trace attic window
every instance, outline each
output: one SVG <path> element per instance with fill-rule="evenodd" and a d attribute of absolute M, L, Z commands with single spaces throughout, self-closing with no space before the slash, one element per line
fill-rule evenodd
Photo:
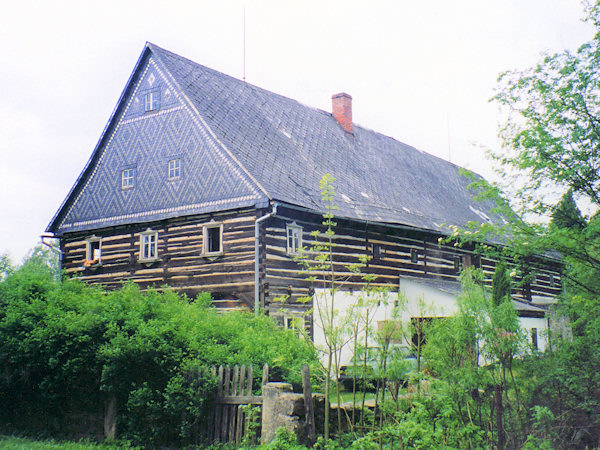
<path fill-rule="evenodd" d="M 154 111 L 159 109 L 159 92 L 157 91 L 152 91 L 145 94 L 145 112 Z"/>
<path fill-rule="evenodd" d="M 218 223 L 211 223 L 203 226 L 203 249 L 202 253 L 206 256 L 217 256 L 223 253 L 222 241 L 223 225 Z"/>
<path fill-rule="evenodd" d="M 171 180 L 179 179 L 181 176 L 181 160 L 179 159 L 173 159 L 168 162 L 168 179 Z"/>
<path fill-rule="evenodd" d="M 302 227 L 297 225 L 295 222 L 286 225 L 287 245 L 287 255 L 294 255 L 298 254 L 302 246 Z"/>
<path fill-rule="evenodd" d="M 135 181 L 135 169 L 133 168 L 129 168 L 131 169 L 126 169 L 122 170 L 121 183 L 122 190 L 123 189 L 129 189 L 134 187 Z"/>

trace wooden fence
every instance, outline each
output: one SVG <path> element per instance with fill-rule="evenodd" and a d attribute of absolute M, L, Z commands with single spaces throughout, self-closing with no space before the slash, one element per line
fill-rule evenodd
<path fill-rule="evenodd" d="M 214 409 L 209 416 L 203 434 L 205 440 L 209 442 L 231 443 L 239 444 L 248 429 L 248 420 L 258 420 L 257 433 L 260 432 L 260 412 L 258 417 L 248 418 L 242 407 L 244 405 L 262 405 L 263 400 L 262 396 L 253 395 L 253 366 L 241 366 L 235 365 L 233 369 L 227 366 L 212 367 L 211 372 L 213 376 L 217 378 L 217 386 Z M 263 368 L 262 385 L 268 382 L 269 371 L 267 363 Z"/>

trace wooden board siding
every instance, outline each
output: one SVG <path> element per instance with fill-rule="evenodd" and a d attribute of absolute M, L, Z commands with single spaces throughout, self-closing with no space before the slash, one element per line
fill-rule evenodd
<path fill-rule="evenodd" d="M 248 209 L 241 211 L 232 211 L 199 216 L 176 218 L 158 222 L 98 230 L 91 233 L 66 235 L 61 242 L 63 253 L 63 268 L 69 275 L 76 275 L 84 281 L 112 289 L 120 287 L 124 281 L 131 280 L 145 288 L 168 285 L 193 297 L 203 291 L 211 292 L 218 303 L 226 307 L 238 306 L 239 301 L 248 308 L 254 307 L 254 227 L 257 211 Z M 202 256 L 203 236 L 202 226 L 212 221 L 223 224 L 223 254 L 215 257 Z M 140 233 L 148 229 L 158 232 L 158 260 L 150 263 L 140 262 Z M 86 254 L 86 239 L 93 235 L 102 238 L 102 265 L 95 268 L 84 268 Z"/>
<path fill-rule="evenodd" d="M 372 255 L 373 246 L 379 246 L 379 257 L 371 260 L 362 272 L 376 274 L 375 286 L 387 286 L 397 291 L 399 276 L 435 280 L 459 281 L 459 272 L 455 267 L 454 257 L 461 257 L 461 266 L 469 261 L 478 264 L 484 272 L 487 285 L 491 287 L 491 280 L 495 267 L 495 261 L 475 254 L 472 250 L 438 242 L 439 235 L 424 232 L 417 230 L 403 229 L 336 219 L 334 246 L 334 266 L 340 281 L 340 289 L 360 290 L 364 284 L 362 279 L 348 270 L 345 266 L 358 262 L 361 255 Z M 316 229 L 324 231 L 321 216 L 288 209 L 280 209 L 277 217 L 269 219 L 265 225 L 265 235 L 264 239 L 266 263 L 264 281 L 267 287 L 267 309 L 279 315 L 283 309 L 300 314 L 312 307 L 297 301 L 303 296 L 310 295 L 311 283 L 306 280 L 307 275 L 300 273 L 301 265 L 287 254 L 286 225 L 293 222 L 303 227 L 303 246 L 309 247 L 315 242 L 310 233 Z M 544 269 L 537 269 L 536 281 L 531 285 L 531 295 L 550 296 L 558 295 L 561 291 L 560 285 L 550 283 L 551 276 L 559 280 L 559 265 L 543 262 Z M 411 250 L 418 251 L 418 260 L 415 264 L 411 260 Z M 514 290 L 515 297 L 523 296 L 522 290 Z M 312 287 L 317 288 L 324 287 L 323 282 L 317 282 Z M 327 274 L 315 273 L 320 278 Z M 285 297 L 285 304 L 280 302 Z"/>

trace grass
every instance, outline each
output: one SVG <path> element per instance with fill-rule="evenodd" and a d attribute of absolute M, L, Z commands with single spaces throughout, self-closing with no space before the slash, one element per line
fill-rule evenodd
<path fill-rule="evenodd" d="M 352 402 L 353 398 L 353 393 L 350 391 L 340 390 L 340 397 L 341 403 Z M 329 397 L 331 403 L 337 403 L 337 396 L 334 385 Z M 356 391 L 356 403 L 359 404 L 362 402 L 363 393 Z M 366 397 L 367 400 L 375 398 L 375 392 L 367 392 Z"/>
<path fill-rule="evenodd" d="M 0 436 L 0 448 L 3 449 L 19 450 L 23 449 L 32 450 L 53 450 L 57 449 L 66 450 L 76 450 L 97 449 L 112 450 L 128 448 L 134 448 L 125 443 L 117 444 L 100 444 L 87 441 L 75 442 L 61 442 L 53 440 L 35 440 L 10 436 Z"/>

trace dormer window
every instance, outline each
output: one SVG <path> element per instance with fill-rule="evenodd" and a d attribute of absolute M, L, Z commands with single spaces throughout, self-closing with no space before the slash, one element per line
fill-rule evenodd
<path fill-rule="evenodd" d="M 223 253 L 222 241 L 223 225 L 219 223 L 210 223 L 203 226 L 203 250 L 202 252 L 204 256 L 217 256 Z"/>
<path fill-rule="evenodd" d="M 294 255 L 298 254 L 302 246 L 302 227 L 295 223 L 291 223 L 286 225 L 287 241 L 287 255 Z"/>
<path fill-rule="evenodd" d="M 135 181 L 135 169 L 133 168 L 129 168 L 131 169 L 126 169 L 122 170 L 121 183 L 122 190 L 123 189 L 129 189 L 134 187 Z"/>
<path fill-rule="evenodd" d="M 153 261 L 157 259 L 158 241 L 158 232 L 149 229 L 140 234 L 140 261 L 144 262 L 148 262 Z"/>
<path fill-rule="evenodd" d="M 173 159 L 168 162 L 168 179 L 171 180 L 179 179 L 181 176 L 181 160 L 179 159 Z"/>
<path fill-rule="evenodd" d="M 146 93 L 145 98 L 145 112 L 154 111 L 159 109 L 159 92 L 157 91 L 154 91 Z"/>

